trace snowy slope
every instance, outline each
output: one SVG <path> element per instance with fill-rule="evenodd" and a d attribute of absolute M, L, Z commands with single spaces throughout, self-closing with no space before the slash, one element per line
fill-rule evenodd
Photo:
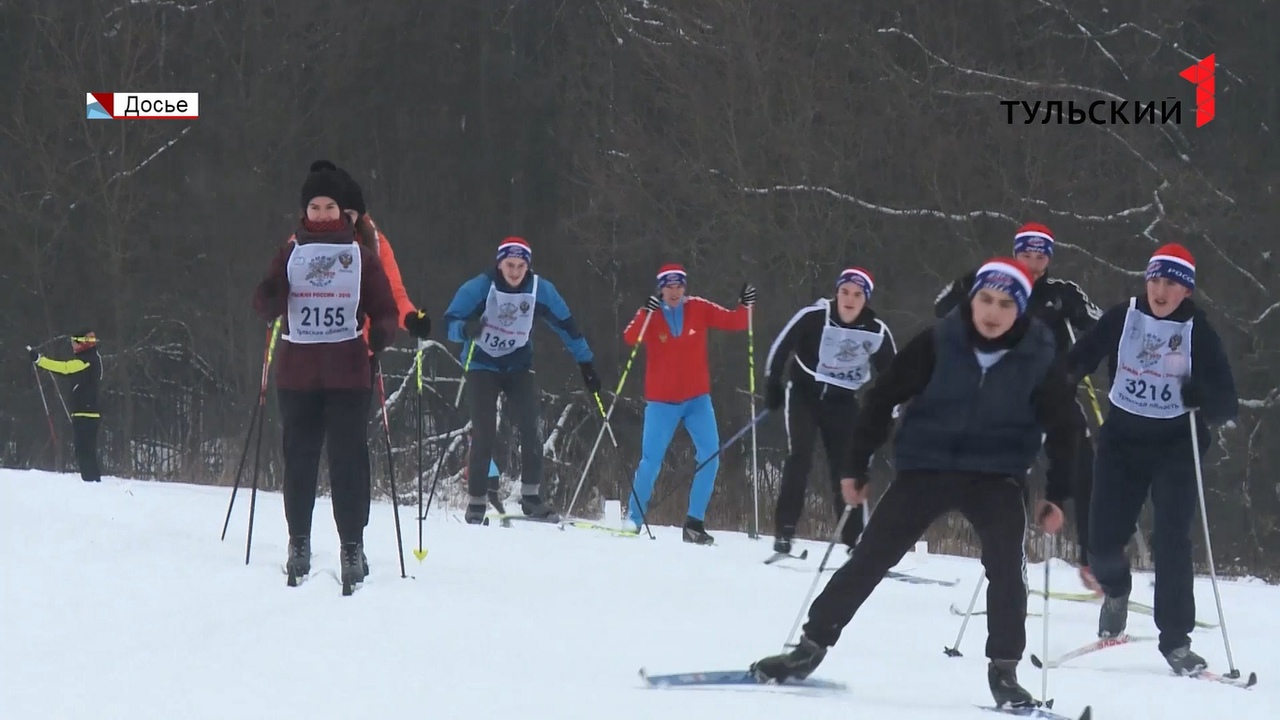
<path fill-rule="evenodd" d="M 343 598 L 336 578 L 337 543 L 327 499 L 317 501 L 313 576 L 302 588 L 288 589 L 281 571 L 286 542 L 280 496 L 259 494 L 252 563 L 243 565 L 248 494 L 240 495 L 227 542 L 218 542 L 228 489 L 110 479 L 91 487 L 68 475 L 0 470 L 0 525 L 3 529 L 3 586 L 0 592 L 0 717 L 10 720 L 145 718 L 607 718 L 614 720 L 684 716 L 710 720 L 995 718 L 971 706 L 986 702 L 983 618 L 971 623 L 959 659 L 943 656 L 960 623 L 947 606 L 967 603 L 980 568 L 973 560 L 909 554 L 899 569 L 939 579 L 963 579 L 954 589 L 884 581 L 816 674 L 850 683 L 850 692 L 818 695 L 780 688 L 654 690 L 641 688 L 636 669 L 667 672 L 741 667 L 782 645 L 814 575 L 797 567 L 764 566 L 768 543 L 720 532 L 715 548 L 685 546 L 674 529 L 659 528 L 657 541 L 539 525 L 471 527 L 444 513 L 427 522 L 425 562 L 414 561 L 415 508 L 401 508 L 409 579 L 399 578 L 390 506 L 377 505 L 366 542 L 373 574 L 353 597 Z M 1171 676 L 1152 644 L 1115 648 L 1077 660 L 1050 676 L 1050 692 L 1061 712 L 1073 714 L 1089 702 L 1097 719 L 1276 718 L 1280 712 L 1280 679 L 1266 668 L 1280 657 L 1280 588 L 1234 582 L 1223 588 L 1236 663 L 1261 674 L 1261 684 L 1249 691 Z M 1052 609 L 1052 657 L 1093 639 L 1097 607 L 1055 600 Z M 1216 670 L 1227 669 L 1219 631 L 1200 630 L 1195 645 Z M 1210 585 L 1197 584 L 1201 620 L 1216 620 Z M 1055 590 L 1080 590 L 1068 566 L 1054 564 Z M 1040 674 L 1026 661 L 1019 670 L 1024 684 L 1039 695 Z M 1041 619 L 1028 618 L 1029 652 L 1040 653 Z M 1150 618 L 1134 614 L 1130 631 L 1153 634 Z M 826 546 L 814 543 L 804 568 L 814 569 Z M 1150 602 L 1150 588 L 1144 578 L 1136 582 L 1135 599 Z M 1042 567 L 1029 570 L 1034 587 L 1042 583 Z"/>

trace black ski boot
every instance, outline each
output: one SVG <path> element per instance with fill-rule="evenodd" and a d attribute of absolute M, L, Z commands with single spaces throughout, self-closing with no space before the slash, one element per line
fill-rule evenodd
<path fill-rule="evenodd" d="M 479 525 L 484 523 L 486 510 L 485 497 L 471 497 L 467 506 L 464 517 L 466 523 Z"/>
<path fill-rule="evenodd" d="M 706 532 L 704 522 L 691 517 L 687 517 L 683 527 L 683 542 L 705 545 L 710 545 L 714 544 L 714 538 Z"/>
<path fill-rule="evenodd" d="M 295 587 L 309 574 L 310 570 L 311 553 L 309 540 L 309 536 L 294 536 L 290 538 L 286 566 L 286 570 L 288 577 L 288 586 Z"/>
<path fill-rule="evenodd" d="M 1098 632 L 1098 638 L 1114 638 L 1124 634 L 1127 624 L 1128 596 L 1114 596 L 1107 595 L 1104 599 L 1100 610 Z"/>
<path fill-rule="evenodd" d="M 365 575 L 362 563 L 361 543 L 349 542 L 341 545 L 340 555 L 341 569 L 342 595 L 347 596 L 352 594 L 356 588 L 364 579 Z"/>
<path fill-rule="evenodd" d="M 993 698 L 997 707 L 1008 707 L 1023 708 L 1036 707 L 1040 705 L 1029 692 L 1019 684 L 1016 675 L 1017 660 L 990 660 L 988 671 L 988 681 Z"/>
<path fill-rule="evenodd" d="M 789 537 L 780 536 L 775 538 L 773 548 L 774 552 L 789 555 L 792 549 L 792 539 Z"/>
<path fill-rule="evenodd" d="M 802 635 L 798 643 L 789 652 L 766 657 L 750 665 L 750 671 L 760 683 L 783 683 L 789 680 L 802 680 L 808 677 L 824 659 L 827 649 L 810 640 L 807 636 Z"/>
<path fill-rule="evenodd" d="M 1207 662 L 1200 656 L 1190 650 L 1190 646 L 1186 645 L 1172 650 L 1163 654 L 1166 660 L 1175 673 L 1182 675 L 1193 675 L 1207 668 Z"/>
<path fill-rule="evenodd" d="M 522 494 L 521 501 L 521 509 L 524 515 L 528 517 L 553 523 L 558 523 L 561 519 L 559 514 L 552 508 L 542 500 L 539 494 L 533 493 L 531 494 Z"/>

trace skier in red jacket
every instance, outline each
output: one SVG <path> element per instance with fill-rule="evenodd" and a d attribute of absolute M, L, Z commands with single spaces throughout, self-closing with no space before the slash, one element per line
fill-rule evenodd
<path fill-rule="evenodd" d="M 645 385 L 646 404 L 641 459 L 634 478 L 634 503 L 629 510 L 630 522 L 638 529 L 661 467 L 662 460 L 678 426 L 682 421 L 695 447 L 696 462 L 704 464 L 694 477 L 683 535 L 685 542 L 712 544 L 713 538 L 705 531 L 704 516 L 713 490 L 719 459 L 711 459 L 719 449 L 719 434 L 710 395 L 710 376 L 707 359 L 707 330 L 744 331 L 748 326 L 748 308 L 755 303 L 756 289 L 750 284 L 744 284 L 739 297 L 740 305 L 733 311 L 705 299 L 686 295 L 687 273 L 680 264 L 663 265 L 657 275 L 658 295 L 651 296 L 624 331 L 624 342 L 633 346 L 641 342 L 640 333 L 647 315 L 651 315 L 643 337 L 647 355 Z"/>

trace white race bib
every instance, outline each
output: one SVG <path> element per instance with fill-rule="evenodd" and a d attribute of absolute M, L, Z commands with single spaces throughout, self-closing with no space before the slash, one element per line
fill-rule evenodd
<path fill-rule="evenodd" d="M 861 329 L 841 327 L 833 323 L 828 316 L 819 344 L 816 367 L 812 373 L 817 380 L 850 390 L 857 390 L 869 381 L 871 376 L 871 358 L 879 349 L 884 339 L 884 331 L 874 332 Z"/>
<path fill-rule="evenodd" d="M 1117 353 L 1117 366 L 1114 380 L 1108 397 L 1112 405 L 1139 416 L 1157 419 L 1176 418 L 1186 413 L 1181 397 L 1182 380 L 1191 374 L 1191 345 L 1193 320 L 1182 322 L 1157 319 L 1136 309 L 1136 299 L 1131 299 Z"/>
<path fill-rule="evenodd" d="M 491 284 L 483 316 L 483 327 L 477 341 L 480 349 L 491 357 L 503 357 L 528 344 L 533 330 L 535 315 L 537 283 L 538 279 L 535 274 L 530 292 L 524 293 L 510 293 L 498 291 L 495 283 Z"/>
<path fill-rule="evenodd" d="M 359 337 L 357 311 L 359 306 L 362 274 L 361 256 L 358 244 L 354 242 L 337 244 L 322 243 L 294 244 L 286 267 L 289 286 L 288 311 L 288 334 L 281 339 L 300 344 L 345 342 Z"/>

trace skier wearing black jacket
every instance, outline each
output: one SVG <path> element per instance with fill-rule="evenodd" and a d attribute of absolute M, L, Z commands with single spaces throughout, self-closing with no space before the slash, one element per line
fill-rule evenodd
<path fill-rule="evenodd" d="M 98 395 L 99 383 L 102 377 L 102 368 L 95 332 L 86 328 L 71 336 L 74 358 L 61 361 L 44 357 L 39 351 L 28 346 L 29 358 L 37 367 L 68 378 L 71 383 L 71 406 L 70 410 L 73 433 L 73 445 L 78 467 L 82 480 L 86 482 L 101 482 L 101 473 L 98 458 L 97 436 L 101 418 Z"/>
<path fill-rule="evenodd" d="M 772 413 L 784 407 L 789 452 L 784 467 L 775 514 L 775 552 L 790 553 L 796 528 L 802 512 L 815 441 L 820 436 L 827 455 L 831 482 L 835 492 L 836 518 L 842 516 L 845 506 L 839 488 L 841 478 L 847 475 L 841 465 L 847 456 L 847 440 L 852 432 L 858 409 L 856 391 L 888 368 L 897 350 L 891 331 L 868 305 L 875 284 L 870 272 L 857 267 L 844 270 L 836 281 L 835 298 L 822 298 L 798 311 L 776 337 L 766 360 L 766 403 Z M 855 515 L 843 526 L 842 541 L 851 549 L 864 528 L 862 514 Z M 783 376 L 790 359 L 790 370 Z"/>
<path fill-rule="evenodd" d="M 1159 650 L 1176 673 L 1191 674 L 1207 667 L 1205 660 L 1190 650 L 1190 635 L 1196 619 L 1191 529 L 1198 503 L 1199 468 L 1195 465 L 1189 417 L 1194 414 L 1201 455 L 1210 447 L 1210 428 L 1236 418 L 1238 401 L 1232 370 L 1219 336 L 1191 298 L 1195 285 L 1195 258 L 1181 245 L 1169 244 L 1156 251 L 1146 268 L 1146 292 L 1109 309 L 1090 333 L 1082 337 L 1065 359 L 1074 378 L 1082 378 L 1096 369 L 1104 357 L 1109 359 L 1110 409 L 1099 434 L 1090 544 L 1091 567 L 1106 596 L 1100 612 L 1099 637 L 1116 637 L 1125 631 L 1132 578 L 1125 548 L 1149 492 L 1154 508 L 1153 552 L 1155 561 L 1154 620 L 1159 630 Z"/>
<path fill-rule="evenodd" d="M 1027 521 L 1022 483 L 1043 442 L 1050 461 L 1047 498 L 1036 509 L 1036 521 L 1046 533 L 1056 533 L 1064 522 L 1060 506 L 1071 492 L 1081 417 L 1074 404 L 1075 387 L 1056 360 L 1051 332 L 1025 312 L 1033 284 L 1026 269 L 1014 259 L 997 258 L 981 266 L 969 301 L 906 344 L 886 372 L 871 386 L 858 419 L 850 450 L 851 475 L 840 481 L 845 501 L 854 507 L 867 501 L 869 458 L 891 433 L 893 407 L 904 404 L 894 444 L 895 479 L 883 495 L 852 555 L 812 604 L 802 637 L 793 651 L 760 659 L 750 667 L 760 681 L 778 682 L 810 675 L 871 592 L 936 519 L 952 509 L 963 513 L 982 541 L 982 561 L 988 578 L 988 682 L 997 706 L 1029 707 L 1039 704 L 1017 681 L 1016 668 L 1025 649 L 1026 586 L 1024 544 Z"/>
<path fill-rule="evenodd" d="M 1058 357 L 1063 357 L 1076 341 L 1094 326 L 1102 313 L 1077 283 L 1050 276 L 1048 269 L 1054 253 L 1054 236 L 1048 227 L 1039 223 L 1026 223 L 1017 230 L 1014 239 L 1014 256 L 1030 270 L 1034 286 L 1028 304 L 1028 313 L 1041 321 L 1053 332 Z M 1079 570 L 1082 582 L 1095 591 L 1099 589 L 1089 568 L 1088 553 L 1090 496 L 1093 483 L 1092 470 L 1094 460 L 1088 421 L 1082 424 L 1082 436 L 1076 440 L 1081 455 L 1077 462 L 1077 484 L 1072 493 L 1077 532 Z M 935 300 L 935 316 L 940 319 L 957 306 L 968 301 L 975 273 L 970 272 L 949 284 Z M 1082 404 L 1079 412 L 1087 418 Z"/>

